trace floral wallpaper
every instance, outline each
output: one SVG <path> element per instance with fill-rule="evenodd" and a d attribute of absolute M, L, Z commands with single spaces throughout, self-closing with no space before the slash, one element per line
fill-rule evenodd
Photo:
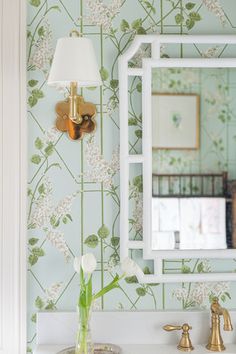
<path fill-rule="evenodd" d="M 33 351 L 36 335 L 36 312 L 42 310 L 75 310 L 79 280 L 73 269 L 73 257 L 91 251 L 97 256 L 99 266 L 95 276 L 95 285 L 98 290 L 114 276 L 115 269 L 119 262 L 119 243 L 120 239 L 119 224 L 120 201 L 119 190 L 119 120 L 118 116 L 119 98 L 119 86 L 117 68 L 118 58 L 129 46 L 136 34 L 157 33 L 193 34 L 198 33 L 235 33 L 234 13 L 236 7 L 234 0 L 46 0 L 28 0 L 27 37 L 28 41 L 27 58 L 28 84 L 28 134 L 29 157 L 28 184 L 28 353 Z M 68 36 L 71 30 L 75 28 L 93 41 L 100 67 L 103 84 L 101 88 L 83 89 L 84 98 L 97 104 L 97 132 L 81 141 L 73 142 L 54 128 L 55 114 L 54 107 L 56 102 L 66 96 L 68 92 L 59 92 L 47 86 L 46 82 L 56 42 L 59 37 Z M 209 300 L 215 293 L 230 307 L 235 307 L 236 288 L 234 284 L 223 283 L 215 284 L 138 284 L 135 276 L 124 280 L 120 287 L 94 305 L 98 309 L 136 310 L 145 309 L 186 309 L 209 306 Z M 224 85 L 214 90 L 214 97 L 208 96 L 208 106 L 217 116 L 209 126 L 211 132 L 206 139 L 206 148 L 217 155 L 216 161 L 226 161 L 220 157 L 229 148 L 222 134 L 226 130 L 235 141 L 235 109 Z M 133 78 L 129 87 L 130 103 L 130 153 L 140 153 L 142 136 L 142 120 L 140 102 L 142 87 L 140 78 Z M 178 261 L 164 261 L 164 272 L 178 272 L 181 283 L 181 273 L 231 270 L 236 268 L 235 260 L 208 261 L 187 259 Z M 142 238 L 142 181 L 140 165 L 131 170 L 130 191 L 131 207 L 130 216 L 130 229 L 133 237 Z M 162 47 L 162 57 L 188 55 L 210 57 L 234 54 L 228 46 L 210 47 L 193 46 L 189 49 L 182 45 L 174 48 Z M 168 156 L 164 159 L 166 168 L 185 166 L 185 157 Z M 140 66 L 142 57 L 149 55 L 149 47 L 139 50 L 129 65 Z M 146 272 L 152 272 L 151 265 L 142 263 L 142 254 L 136 250 L 132 254 Z M 234 169 L 236 161 L 232 154 L 227 156 L 226 163 Z M 235 89 L 235 81 L 230 85 L 232 96 Z"/>

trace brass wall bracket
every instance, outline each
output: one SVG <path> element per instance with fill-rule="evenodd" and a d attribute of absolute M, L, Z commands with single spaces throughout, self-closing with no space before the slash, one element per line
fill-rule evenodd
<path fill-rule="evenodd" d="M 182 330 L 182 336 L 179 343 L 177 347 L 180 351 L 190 352 L 190 351 L 194 350 L 194 348 L 191 342 L 189 334 L 189 330 L 190 330 L 193 328 L 186 323 L 181 326 L 170 325 L 166 325 L 162 328 L 167 331 Z"/>
<path fill-rule="evenodd" d="M 93 132 L 95 130 L 96 126 L 95 118 L 96 114 L 96 107 L 93 103 L 85 102 L 82 96 L 76 96 L 76 102 L 75 109 L 77 114 L 78 120 L 69 118 L 71 109 L 71 103 L 69 97 L 67 100 L 58 102 L 56 105 L 55 109 L 57 116 L 55 124 L 57 129 L 62 132 L 67 132 L 69 136 L 72 140 L 77 140 L 83 138 L 84 134 Z"/>

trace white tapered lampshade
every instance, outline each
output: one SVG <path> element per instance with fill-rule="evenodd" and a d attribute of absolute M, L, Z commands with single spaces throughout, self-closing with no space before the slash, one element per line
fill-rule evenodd
<path fill-rule="evenodd" d="M 68 87 L 71 82 L 77 82 L 78 87 L 85 87 L 100 86 L 102 82 L 93 46 L 90 39 L 82 37 L 68 37 L 64 38 L 60 38 L 57 42 L 56 48 L 48 80 L 48 86 L 64 87 Z"/>

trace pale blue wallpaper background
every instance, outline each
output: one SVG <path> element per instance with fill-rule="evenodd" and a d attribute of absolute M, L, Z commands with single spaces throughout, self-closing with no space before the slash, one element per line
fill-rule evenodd
<path fill-rule="evenodd" d="M 119 215 L 119 141 L 118 94 L 119 86 L 117 70 L 118 56 L 127 49 L 136 34 L 156 33 L 201 34 L 236 34 L 235 0 L 89 0 L 28 0 L 28 55 L 27 59 L 28 81 L 29 170 L 28 181 L 28 252 L 28 353 L 34 348 L 36 332 L 35 325 L 37 310 L 75 310 L 79 287 L 79 280 L 73 269 L 73 257 L 89 251 L 94 253 L 100 262 L 95 276 L 95 285 L 98 290 L 114 276 L 114 269 L 119 262 Z M 82 141 L 73 142 L 54 128 L 55 114 L 54 109 L 55 103 L 67 94 L 47 87 L 46 82 L 56 42 L 59 37 L 68 36 L 71 30 L 75 28 L 93 41 L 95 47 L 103 81 L 101 88 L 83 90 L 84 99 L 97 104 L 97 130 L 94 136 L 88 136 Z M 120 288 L 105 296 L 95 307 L 99 309 L 135 310 L 140 309 L 177 309 L 209 306 L 209 299 L 214 293 L 227 303 L 227 307 L 235 307 L 236 285 L 227 283 L 213 284 L 181 284 L 181 272 L 202 272 L 220 270 L 236 270 L 235 260 L 210 261 L 190 260 L 164 262 L 164 272 L 179 272 L 179 284 L 158 285 L 138 284 L 136 278 L 129 278 L 123 281 Z M 202 157 L 195 156 L 197 163 L 192 163 L 192 152 L 183 155 L 165 151 L 158 158 L 163 171 L 195 171 L 206 166 L 213 172 L 227 169 L 235 179 L 236 167 L 235 149 L 236 141 L 236 121 L 234 97 L 236 84 L 236 76 L 225 71 L 222 80 L 218 72 L 209 78 L 210 82 L 201 81 L 208 98 L 204 120 L 207 124 L 202 131 Z M 141 108 L 139 104 L 142 87 L 139 78 L 134 78 L 130 85 L 130 101 L 132 105 L 129 118 L 130 132 L 130 153 L 140 152 L 142 135 Z M 138 166 L 131 172 L 130 193 L 132 204 L 130 215 L 130 226 L 132 237 L 142 238 L 142 181 Z M 168 47 L 162 47 L 162 56 L 232 56 L 234 51 L 226 46 L 203 47 L 199 46 L 180 46 L 174 50 Z M 150 265 L 141 263 L 141 253 L 137 251 L 132 254 L 146 272 L 152 271 Z M 133 59 L 131 65 L 139 65 L 143 56 L 147 55 L 147 51 L 141 49 Z M 185 81 L 182 77 L 174 89 L 180 92 Z M 191 80 L 191 72 L 186 76 Z"/>

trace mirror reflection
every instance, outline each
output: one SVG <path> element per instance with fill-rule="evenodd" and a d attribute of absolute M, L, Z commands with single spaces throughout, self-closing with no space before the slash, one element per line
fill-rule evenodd
<path fill-rule="evenodd" d="M 236 248 L 236 196 L 235 192 L 236 166 L 236 104 L 233 100 L 236 86 L 236 70 L 228 68 L 213 69 L 207 68 L 154 68 L 152 74 L 152 209 L 152 250 L 197 249 L 217 249 Z"/>

